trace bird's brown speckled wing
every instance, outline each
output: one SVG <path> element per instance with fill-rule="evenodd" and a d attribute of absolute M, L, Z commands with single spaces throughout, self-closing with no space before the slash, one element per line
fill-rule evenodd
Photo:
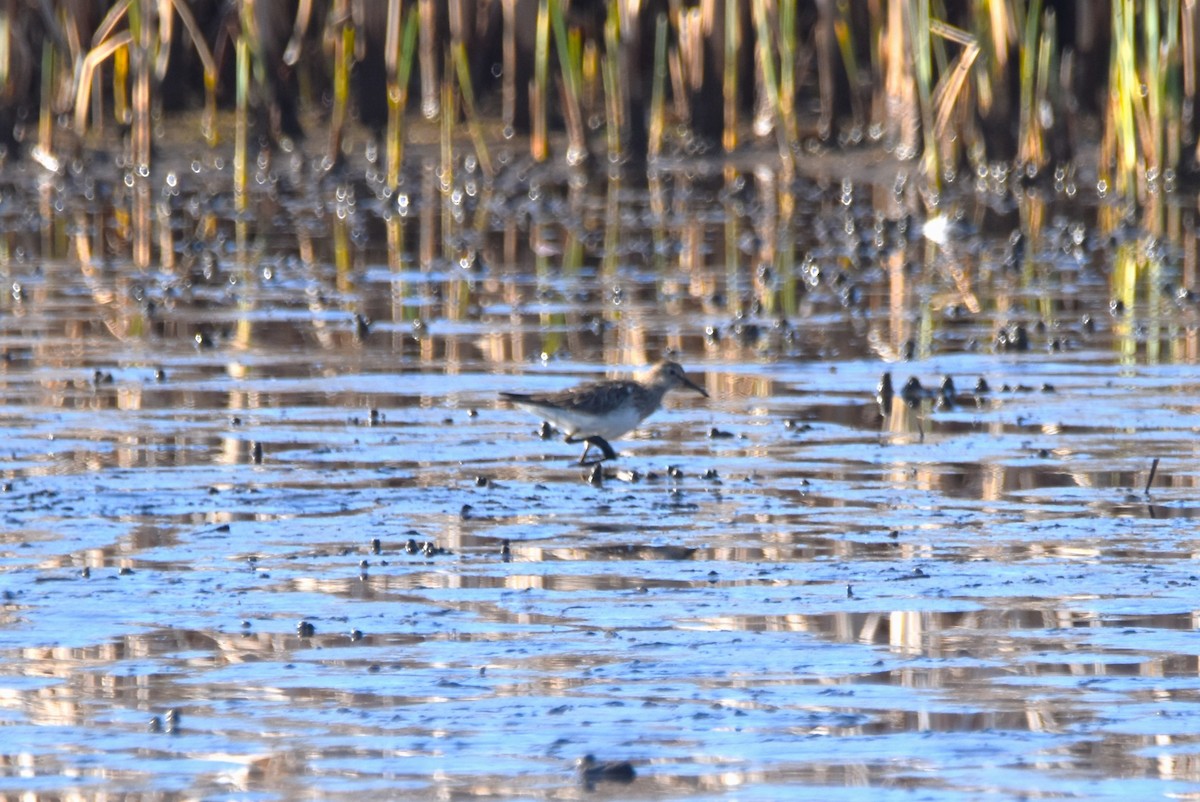
<path fill-rule="evenodd" d="M 645 392 L 644 388 L 634 380 L 619 380 L 585 384 L 571 389 L 548 393 L 529 394 L 507 393 L 500 394 L 511 401 L 533 405 L 552 407 L 575 412 L 596 415 L 603 414 L 621 406 L 631 397 Z"/>

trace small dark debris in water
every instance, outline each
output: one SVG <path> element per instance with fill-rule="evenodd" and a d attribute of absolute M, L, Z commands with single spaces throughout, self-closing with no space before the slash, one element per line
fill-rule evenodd
<path fill-rule="evenodd" d="M 1110 301 L 1109 307 L 1110 313 L 1113 317 L 1122 316 L 1125 312 L 1125 303 L 1120 299 L 1114 299 Z"/>
<path fill-rule="evenodd" d="M 1155 478 L 1159 463 L 1160 458 L 1156 457 L 1152 460 L 1151 466 L 1144 489 L 1144 494 L 1148 496 L 1150 493 L 1151 487 Z"/>
<path fill-rule="evenodd" d="M 131 575 L 135 572 L 131 567 L 123 566 L 118 570 L 118 575 L 125 576 Z"/>
<path fill-rule="evenodd" d="M 474 478 L 474 483 L 476 487 L 485 488 L 490 487 L 490 481 L 486 476 L 479 475 Z"/>
<path fill-rule="evenodd" d="M 900 534 L 898 530 L 892 530 L 888 533 L 888 537 L 892 539 L 898 539 Z"/>
<path fill-rule="evenodd" d="M 951 376 L 944 376 L 938 391 L 937 402 L 939 407 L 943 409 L 952 409 L 957 401 L 957 395 L 955 385 Z"/>
<path fill-rule="evenodd" d="M 588 483 L 594 486 L 599 487 L 603 485 L 604 476 L 601 464 L 597 463 L 592 468 L 588 475 L 587 480 Z"/>
<path fill-rule="evenodd" d="M 592 754 L 588 754 L 578 760 L 577 767 L 581 783 L 589 789 L 597 783 L 604 782 L 610 782 L 624 784 L 632 783 L 636 777 L 636 772 L 630 761 L 598 761 Z"/>
<path fill-rule="evenodd" d="M 914 406 L 927 396 L 926 392 L 921 383 L 916 377 L 910 377 L 901 390 L 901 396 L 908 405 Z"/>
<path fill-rule="evenodd" d="M 315 635 L 315 626 L 310 622 L 306 620 L 299 621 L 296 627 L 298 635 L 303 638 L 308 638 Z"/>
<path fill-rule="evenodd" d="M 1040 390 L 1043 393 L 1055 393 L 1056 389 L 1053 384 L 1046 383 L 1042 383 Z"/>
<path fill-rule="evenodd" d="M 969 320 L 970 316 L 969 312 L 964 305 L 956 303 L 952 303 L 945 308 L 943 313 L 946 320 L 950 322 L 964 322 Z"/>
<path fill-rule="evenodd" d="M 891 408 L 892 400 L 894 396 L 893 381 L 890 371 L 882 374 L 877 386 L 876 393 L 876 401 L 884 408 L 885 412 Z"/>
<path fill-rule="evenodd" d="M 404 549 L 406 553 L 411 555 L 415 554 L 419 551 L 419 547 L 415 539 L 410 538 L 406 541 Z"/>
<path fill-rule="evenodd" d="M 737 322 L 733 326 L 733 332 L 741 344 L 749 346 L 754 345 L 759 340 L 761 332 L 760 328 L 757 324 Z"/>
<path fill-rule="evenodd" d="M 362 640 L 364 636 L 361 630 L 355 628 L 350 630 L 349 637 L 352 642 L 358 642 Z"/>
<path fill-rule="evenodd" d="M 362 341 L 366 339 L 370 333 L 370 329 L 372 322 L 369 318 L 359 313 L 354 313 L 355 334 L 357 340 Z"/>
<path fill-rule="evenodd" d="M 442 547 L 436 546 L 434 542 L 430 541 L 425 541 L 421 547 L 421 554 L 427 558 L 431 558 L 435 556 L 450 554 L 449 550 Z"/>
<path fill-rule="evenodd" d="M 555 433 L 554 427 L 547 421 L 543 421 L 537 433 L 540 438 L 544 440 L 551 439 Z"/>
<path fill-rule="evenodd" d="M 261 441 L 253 441 L 251 447 L 251 457 L 254 464 L 259 465 L 263 463 L 263 447 Z"/>
<path fill-rule="evenodd" d="M 1009 244 L 1004 260 L 1005 266 L 1009 268 L 1017 268 L 1021 267 L 1025 259 L 1025 252 L 1026 242 L 1024 234 L 1018 229 L 1010 233 Z"/>
<path fill-rule="evenodd" d="M 709 430 L 708 437 L 711 439 L 728 439 L 736 437 L 732 432 L 724 431 L 714 427 Z"/>
<path fill-rule="evenodd" d="M 511 562 L 512 558 L 512 553 L 510 540 L 506 538 L 501 543 L 500 555 L 503 562 Z"/>
<path fill-rule="evenodd" d="M 80 570 L 79 575 L 80 577 L 85 579 L 90 578 L 91 575 L 90 568 L 91 567 L 85 566 Z"/>
<path fill-rule="evenodd" d="M 996 337 L 994 343 L 994 350 L 1001 352 L 1023 352 L 1029 350 L 1030 344 L 1027 329 L 1022 325 L 1018 324 L 1001 331 Z"/>
<path fill-rule="evenodd" d="M 1038 457 L 1042 459 L 1047 459 L 1051 457 L 1051 453 L 1047 448 L 1043 448 L 1038 450 Z"/>
<path fill-rule="evenodd" d="M 373 538 L 370 542 L 370 548 L 372 553 L 377 555 L 382 553 L 382 546 L 380 538 Z"/>

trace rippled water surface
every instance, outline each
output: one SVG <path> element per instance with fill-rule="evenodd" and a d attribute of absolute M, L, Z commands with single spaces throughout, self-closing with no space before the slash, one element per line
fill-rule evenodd
<path fill-rule="evenodd" d="M 766 171 L 693 176 L 672 171 L 650 186 L 558 179 L 518 170 L 491 194 L 462 174 L 414 173 L 399 202 L 363 184 L 280 182 L 253 195 L 245 214 L 206 184 L 201 166 L 177 183 L 152 182 L 144 220 L 122 185 L 10 175 L 0 205 L 0 499 L 0 796 L 9 799 L 675 799 L 1131 799 L 1200 797 L 1198 402 L 1195 203 L 1178 199 L 1133 221 L 1072 191 L 990 191 L 945 204 L 932 223 L 903 182 L 781 181 Z M 576 463 L 580 448 L 538 434 L 539 421 L 497 397 L 627 374 L 667 353 L 711 395 L 676 392 L 596 476 Z M 634 765 L 634 782 L 580 782 L 574 762 L 585 754 Z M 898 395 L 876 398 L 885 371 Z"/>

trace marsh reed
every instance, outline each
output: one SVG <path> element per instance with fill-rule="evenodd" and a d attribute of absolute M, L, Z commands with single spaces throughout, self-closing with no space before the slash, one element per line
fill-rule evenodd
<path fill-rule="evenodd" d="M 412 118 L 436 121 L 437 136 L 463 137 L 487 179 L 493 176 L 492 143 L 518 135 L 532 158 L 578 165 L 589 157 L 640 164 L 695 152 L 732 153 L 764 143 L 786 173 L 825 143 L 882 148 L 919 165 L 931 196 L 961 175 L 1011 174 L 1029 182 L 1056 172 L 1094 176 L 1098 191 L 1134 202 L 1197 171 L 1197 4 L 1179 0 L 1117 0 L 1085 4 L 1036 0 L 880 0 L 800 4 L 793 0 L 447 0 L 387 0 L 380 16 L 353 10 L 349 0 L 287 5 L 247 0 L 198 14 L 187 0 L 45 1 L 37 11 L 0 7 L 0 42 L 9 56 L 0 67 L 0 136 L 10 156 L 35 151 L 52 166 L 58 153 L 76 153 L 122 129 L 130 165 L 150 169 L 153 120 L 163 111 L 164 96 L 204 98 L 205 138 L 215 143 L 212 119 L 219 94 L 254 107 L 258 140 L 266 147 L 287 136 L 285 103 L 297 91 L 308 140 L 320 142 L 323 125 L 327 166 L 340 160 L 350 118 L 376 107 L 385 110 L 367 133 L 382 140 L 387 187 L 398 187 Z M 253 79 L 232 66 L 230 53 L 252 58 Z M 351 78 L 379 63 L 379 85 Z M 23 129 L 22 119 L 38 119 L 35 149 Z M 421 106 L 409 110 L 410 84 L 416 83 Z M 73 130 L 55 124 L 67 114 Z"/>

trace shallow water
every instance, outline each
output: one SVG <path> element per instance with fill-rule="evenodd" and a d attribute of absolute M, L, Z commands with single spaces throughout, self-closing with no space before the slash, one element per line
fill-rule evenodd
<path fill-rule="evenodd" d="M 122 188 L 11 177 L 4 188 L 0 310 L 3 529 L 0 533 L 0 794 L 5 798 L 229 798 L 828 799 L 1121 799 L 1200 796 L 1200 646 L 1197 630 L 1197 431 L 1200 426 L 1194 213 L 1180 199 L 1129 226 L 1103 205 L 1067 192 L 988 192 L 944 204 L 950 237 L 927 225 L 904 187 L 801 180 L 785 188 L 769 173 L 666 176 L 649 188 L 524 176 L 534 186 L 514 200 L 483 192 L 466 170 L 444 188 L 432 168 L 412 177 L 404 200 L 377 199 L 368 185 L 264 181 L 247 216 L 206 186 L 213 166 L 199 165 L 172 189 L 153 184 L 154 217 L 139 223 Z M 712 398 L 677 392 L 591 484 L 576 446 L 537 436 L 538 421 L 500 401 L 497 392 L 546 390 L 629 371 L 666 353 L 678 358 Z M 572 767 L 584 753 L 635 764 L 635 782 L 581 785 Z M 885 370 L 898 390 L 913 376 L 930 392 L 913 402 L 875 400 Z M 951 406 L 936 403 L 944 375 L 958 388 Z M 409 538 L 444 550 L 429 556 L 405 551 Z M 137 268 L 139 241 L 152 258 Z"/>

